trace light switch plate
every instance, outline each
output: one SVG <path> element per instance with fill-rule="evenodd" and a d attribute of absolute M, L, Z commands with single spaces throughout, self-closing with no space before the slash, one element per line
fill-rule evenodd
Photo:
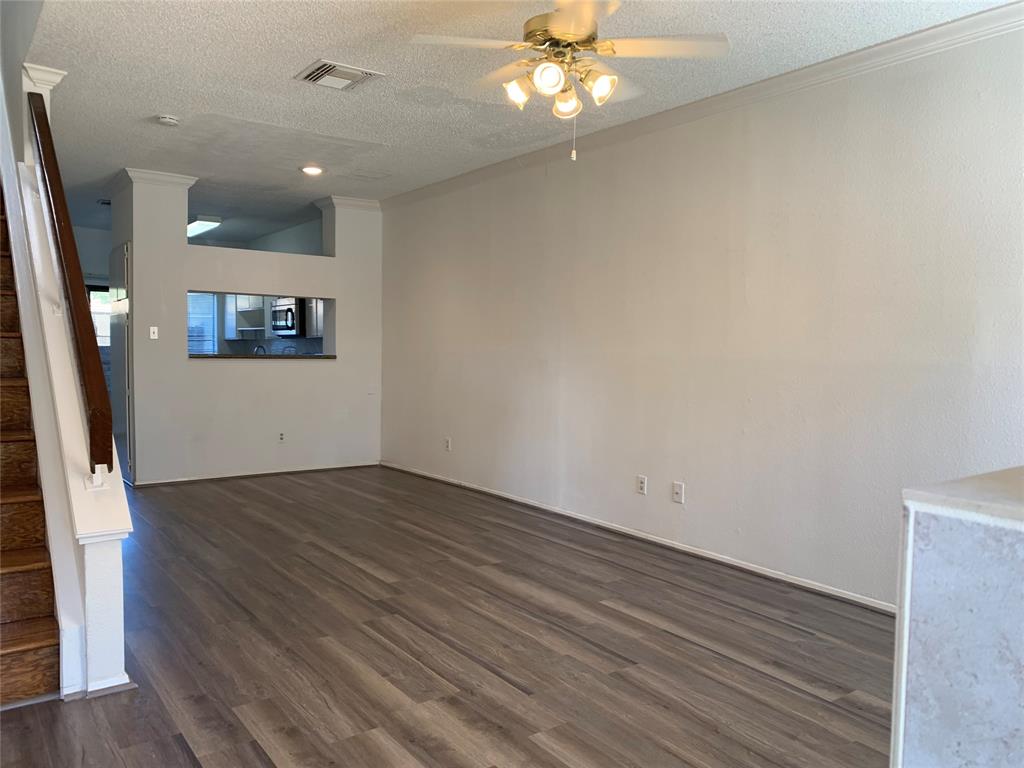
<path fill-rule="evenodd" d="M 149 331 L 149 339 L 155 340 L 159 338 L 159 330 L 157 326 L 150 326 Z"/>
<path fill-rule="evenodd" d="M 672 483 L 672 499 L 673 503 L 684 504 L 684 484 L 680 481 L 676 481 Z"/>

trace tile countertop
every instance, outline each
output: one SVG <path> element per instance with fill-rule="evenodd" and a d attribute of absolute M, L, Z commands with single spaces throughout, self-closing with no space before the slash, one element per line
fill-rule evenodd
<path fill-rule="evenodd" d="M 962 510 L 992 517 L 1024 522 L 1024 466 L 1022 466 L 922 487 L 917 489 L 904 489 L 903 496 L 905 502 Z"/>
<path fill-rule="evenodd" d="M 289 359 L 337 359 L 336 354 L 202 354 L 190 353 L 188 358 L 201 359 Z"/>

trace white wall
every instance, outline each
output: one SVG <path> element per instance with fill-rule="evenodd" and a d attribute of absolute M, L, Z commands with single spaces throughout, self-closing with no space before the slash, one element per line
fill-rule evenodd
<path fill-rule="evenodd" d="M 133 344 L 135 404 L 136 483 L 376 463 L 380 457 L 381 215 L 378 207 L 338 199 L 324 215 L 324 241 L 332 245 L 330 256 L 304 256 L 187 244 L 185 233 L 187 185 L 169 174 L 132 171 L 134 177 L 113 198 L 114 207 L 126 205 L 121 196 L 131 194 L 131 238 L 122 238 L 116 214 L 114 240 L 133 240 Z M 244 360 L 187 358 L 186 292 L 192 290 L 336 298 L 336 359 Z M 149 326 L 159 326 L 159 340 L 149 339 Z"/>
<path fill-rule="evenodd" d="M 743 104 L 719 113 L 701 104 L 580 141 L 579 162 L 570 163 L 567 148 L 528 157 L 389 201 L 384 213 L 384 461 L 506 493 L 885 603 L 895 598 L 901 488 L 1023 463 L 1024 373 L 1022 311 L 1022 36 L 1019 31 L 791 92 L 776 83 L 743 97 Z M 670 503 L 670 482 L 686 481 L 686 508 Z M 636 473 L 651 477 L 648 497 L 633 493 Z M 454 451 L 444 452 L 443 437 L 453 436 Z"/>
<path fill-rule="evenodd" d="M 83 272 L 87 283 L 92 284 L 107 284 L 109 276 L 109 256 L 112 249 L 112 240 L 111 231 L 79 226 L 74 226 L 73 230 Z"/>
<path fill-rule="evenodd" d="M 323 252 L 322 226 L 321 220 L 317 219 L 300 224 L 257 238 L 249 243 L 249 248 L 255 250 L 266 250 L 284 253 L 307 254 L 319 254 Z"/>
<path fill-rule="evenodd" d="M 11 138 L 16 160 L 24 160 L 23 116 L 27 108 L 22 88 L 22 66 L 31 44 L 39 14 L 42 8 L 42 0 L 22 0 L 18 2 L 0 2 L 0 74 L 4 82 L 5 106 L 9 119 Z"/>

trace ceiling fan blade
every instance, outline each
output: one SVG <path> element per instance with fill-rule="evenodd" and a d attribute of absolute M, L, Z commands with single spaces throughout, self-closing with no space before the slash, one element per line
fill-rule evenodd
<path fill-rule="evenodd" d="M 637 85 L 632 81 L 619 75 L 619 79 L 614 92 L 606 104 L 615 104 L 631 100 L 639 97 L 644 94 L 644 90 Z"/>
<path fill-rule="evenodd" d="M 556 12 L 553 16 L 551 27 L 552 32 L 567 39 L 583 38 L 595 32 L 600 19 L 610 16 L 616 12 L 620 5 L 619 0 L 556 0 Z"/>
<path fill-rule="evenodd" d="M 532 62 L 524 59 L 505 65 L 494 70 L 481 78 L 477 82 L 477 86 L 491 86 L 507 82 L 516 78 L 525 72 Z"/>
<path fill-rule="evenodd" d="M 621 5 L 620 0 L 556 0 L 555 7 L 559 13 L 575 14 L 583 18 L 588 18 L 595 21 L 613 15 Z"/>
<path fill-rule="evenodd" d="M 413 36 L 412 42 L 418 44 L 435 45 L 484 49 L 517 49 L 525 44 L 521 41 L 507 41 L 484 38 L 473 38 L 453 36 L 433 35 L 424 35 L 418 34 Z"/>
<path fill-rule="evenodd" d="M 597 41 L 596 52 L 600 55 L 622 58 L 714 58 L 727 55 L 730 50 L 730 44 L 726 35 L 684 35 L 667 37 L 624 38 Z"/>

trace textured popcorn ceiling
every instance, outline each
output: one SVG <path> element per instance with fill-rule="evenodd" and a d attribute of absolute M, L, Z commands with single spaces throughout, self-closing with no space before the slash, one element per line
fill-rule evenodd
<path fill-rule="evenodd" d="M 109 226 L 109 209 L 95 204 L 116 171 L 127 166 L 199 176 L 191 198 L 191 212 L 238 218 L 237 237 L 253 236 L 311 217 L 310 202 L 328 194 L 381 199 L 568 139 L 570 126 L 551 117 L 547 100 L 534 99 L 522 114 L 505 102 L 500 87 L 478 88 L 474 80 L 517 56 L 507 51 L 451 49 L 410 44 L 416 33 L 519 39 L 523 20 L 553 7 L 545 2 L 95 2 L 47 1 L 27 61 L 68 71 L 53 97 L 53 122 L 62 167 L 76 224 Z M 626 0 L 617 14 L 600 25 L 603 37 L 725 32 L 734 48 L 729 58 L 714 61 L 620 60 L 615 66 L 644 92 L 638 98 L 597 109 L 588 103 L 577 124 L 580 135 L 652 114 L 992 7 L 999 2 L 651 2 Z M 348 93 L 298 82 L 293 76 L 319 57 L 386 73 Z M 327 169 L 317 180 L 304 177 L 297 167 L 312 160 Z M 153 116 L 166 113 L 181 118 L 180 128 L 162 127 Z"/>

